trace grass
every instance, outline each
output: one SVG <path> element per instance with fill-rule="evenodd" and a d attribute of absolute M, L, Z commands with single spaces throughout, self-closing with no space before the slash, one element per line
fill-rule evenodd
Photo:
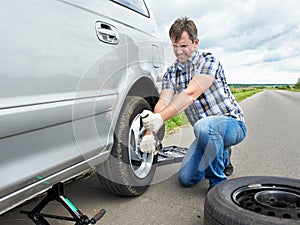
<path fill-rule="evenodd" d="M 248 87 L 250 88 L 246 87 L 248 88 L 231 88 L 231 91 L 237 101 L 238 102 L 239 102 L 251 96 L 264 90 L 266 88 L 262 87 Z"/>
<path fill-rule="evenodd" d="M 184 112 L 183 112 L 166 121 L 165 126 L 166 130 L 166 134 L 169 134 L 175 132 L 177 128 L 183 127 L 189 124 L 188 120 Z"/>

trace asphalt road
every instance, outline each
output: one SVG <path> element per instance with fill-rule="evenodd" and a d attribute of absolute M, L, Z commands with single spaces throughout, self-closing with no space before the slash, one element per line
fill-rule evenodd
<path fill-rule="evenodd" d="M 178 183 L 176 173 L 180 164 L 174 164 L 161 167 L 157 172 L 155 179 L 156 183 L 149 188 L 146 193 L 139 197 L 133 198 L 116 197 L 104 191 L 95 176 L 82 180 L 75 181 L 65 186 L 65 193 L 76 205 L 79 209 L 90 217 L 98 210 L 102 208 L 106 209 L 107 213 L 97 224 L 125 225 L 129 224 L 138 225 L 184 225 L 203 224 L 203 207 L 208 183 L 205 181 L 191 188 L 183 188 Z M 247 122 L 247 137 L 243 142 L 233 148 L 232 160 L 235 168 L 234 174 L 229 178 L 257 175 L 267 175 L 300 178 L 300 121 L 299 117 L 300 107 L 300 93 L 296 93 L 281 91 L 264 91 L 241 102 Z M 19 209 L 30 210 L 38 200 L 34 200 L 5 214 L 0 217 L 0 225 L 27 225 L 34 224 L 23 215 L 19 214 Z M 165 145 L 173 145 L 188 146 L 193 138 L 192 128 L 188 127 L 165 139 Z M 62 208 L 55 202 L 46 211 L 52 213 L 63 213 Z M 66 225 L 74 223 L 49 220 L 52 225 L 62 224 Z"/>

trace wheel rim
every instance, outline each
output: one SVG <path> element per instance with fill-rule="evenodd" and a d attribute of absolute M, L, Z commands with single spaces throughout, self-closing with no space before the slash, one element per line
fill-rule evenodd
<path fill-rule="evenodd" d="M 150 172 L 152 168 L 153 161 L 154 155 L 153 153 L 149 154 L 144 153 L 140 151 L 140 143 L 142 138 L 146 131 L 144 127 L 142 125 L 141 127 L 140 119 L 140 115 L 137 115 L 134 119 L 130 127 L 129 132 L 129 141 L 128 145 L 129 155 L 129 160 L 131 168 L 135 176 L 141 179 L 145 178 Z"/>
<path fill-rule="evenodd" d="M 268 216 L 286 219 L 296 220 L 300 220 L 300 189 L 293 187 L 283 186 L 272 184 L 264 185 L 260 184 L 256 184 L 240 188 L 233 192 L 232 198 L 235 203 L 244 209 Z"/>

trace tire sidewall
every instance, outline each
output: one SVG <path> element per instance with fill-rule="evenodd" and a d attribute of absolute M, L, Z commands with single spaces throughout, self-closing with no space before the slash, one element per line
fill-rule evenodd
<path fill-rule="evenodd" d="M 151 110 L 151 108 L 148 102 L 142 98 L 138 97 L 127 97 L 123 107 L 121 111 L 117 126 L 115 132 L 115 143 L 112 150 L 111 155 L 119 161 L 119 169 L 123 172 L 124 184 L 128 185 L 133 186 L 139 191 L 143 191 L 151 182 L 153 178 L 155 172 L 156 164 L 154 163 L 157 157 L 154 157 L 151 170 L 145 178 L 140 178 L 135 175 L 130 165 L 129 152 L 128 146 L 129 134 L 129 130 L 134 118 L 144 110 L 146 109 Z"/>
<path fill-rule="evenodd" d="M 226 225 L 230 224 L 241 225 L 259 224 L 262 225 L 284 224 L 288 225 L 299 224 L 300 222 L 298 221 L 278 218 L 264 215 L 247 210 L 239 206 L 233 201 L 232 194 L 238 189 L 245 186 L 260 184 L 274 184 L 300 188 L 300 181 L 295 179 L 287 178 L 264 176 L 257 176 L 255 177 L 244 177 L 232 179 L 225 182 L 215 187 L 208 192 L 205 202 L 204 211 L 204 216 L 205 224 L 210 224 L 206 221 L 212 217 L 213 217 L 219 222 L 215 224 Z M 219 221 L 221 217 L 223 221 Z"/>

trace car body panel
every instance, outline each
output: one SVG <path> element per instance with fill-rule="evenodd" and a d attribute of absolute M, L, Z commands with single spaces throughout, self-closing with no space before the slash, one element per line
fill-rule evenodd
<path fill-rule="evenodd" d="M 160 61 L 157 28 L 150 10 L 148 17 L 109 0 L 74 1 L 52 0 L 39 1 L 35 0 L 22 1 L 12 0 L 0 4 L 0 44 L 1 59 L 0 72 L 1 76 L 0 89 L 0 213 L 51 187 L 56 182 L 68 179 L 95 166 L 107 159 L 113 142 L 114 128 L 124 101 L 128 93 L 132 93 L 137 81 L 145 79 L 148 87 L 139 93 L 146 96 L 158 94 L 155 85 L 162 68 L 156 65 L 154 60 Z M 97 28 L 100 24 L 110 35 L 117 34 L 117 43 L 108 43 L 110 36 L 103 36 L 108 42 L 101 41 Z"/>

